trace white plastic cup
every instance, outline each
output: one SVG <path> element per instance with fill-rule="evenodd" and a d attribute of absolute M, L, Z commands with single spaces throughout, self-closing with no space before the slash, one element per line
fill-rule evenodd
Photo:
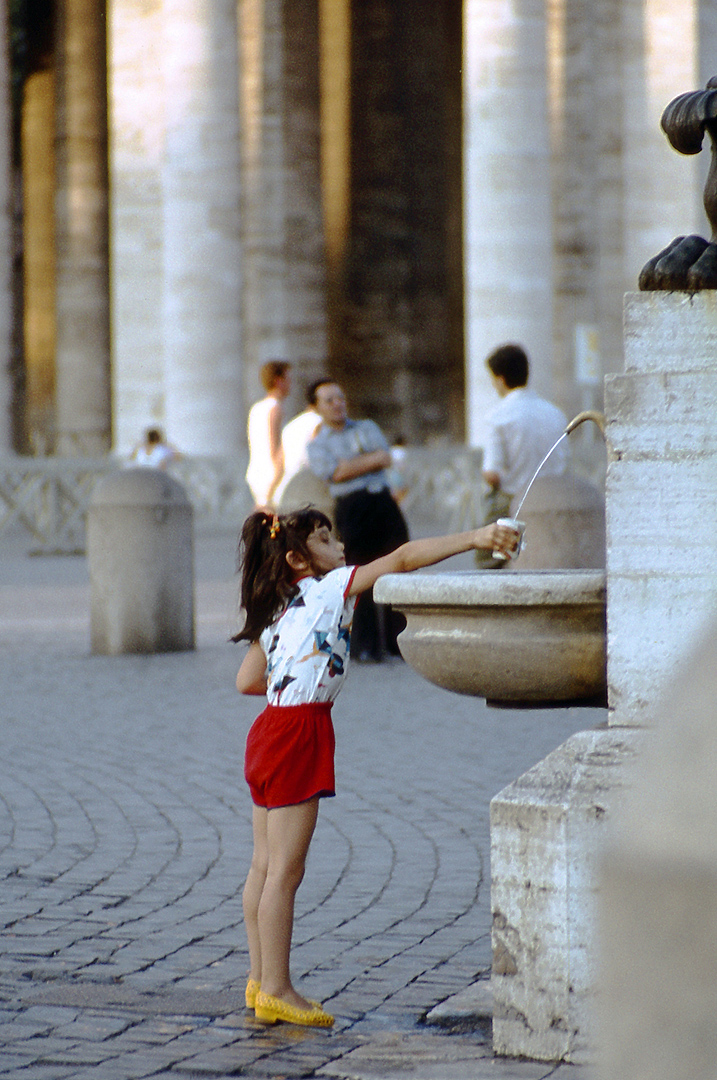
<path fill-rule="evenodd" d="M 492 554 L 494 559 L 505 560 L 513 560 L 518 557 L 524 545 L 524 539 L 525 523 L 516 519 L 506 518 L 497 519 L 496 525 L 510 528 L 518 533 L 518 541 L 516 547 L 508 554 L 498 550 L 493 550 Z"/>

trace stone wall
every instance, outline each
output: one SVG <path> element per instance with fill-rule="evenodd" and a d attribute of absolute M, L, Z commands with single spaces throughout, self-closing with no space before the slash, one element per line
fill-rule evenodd
<path fill-rule="evenodd" d="M 611 724 L 650 725 L 666 686 L 714 610 L 717 593 L 717 501 L 714 494 L 717 463 L 714 404 L 717 399 L 717 294 L 711 291 L 696 294 L 632 293 L 625 300 L 625 375 L 607 376 L 605 391 L 608 418 L 607 531 L 609 590 L 608 633 L 608 671 Z"/>

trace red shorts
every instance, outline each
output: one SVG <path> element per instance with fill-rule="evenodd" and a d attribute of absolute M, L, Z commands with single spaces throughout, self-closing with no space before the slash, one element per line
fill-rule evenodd
<path fill-rule="evenodd" d="M 316 796 L 333 796 L 335 792 L 334 761 L 335 738 L 331 717 L 331 702 L 286 706 L 267 706 L 251 727 L 247 738 L 245 758 L 245 775 L 255 804 L 268 809 L 297 804 Z"/>

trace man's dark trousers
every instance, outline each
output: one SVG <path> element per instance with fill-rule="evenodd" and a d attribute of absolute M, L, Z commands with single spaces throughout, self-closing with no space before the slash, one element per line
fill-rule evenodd
<path fill-rule="evenodd" d="M 409 538 L 407 525 L 399 507 L 388 488 L 373 494 L 363 489 L 337 498 L 335 512 L 337 532 L 344 545 L 347 565 L 364 565 L 392 551 Z M 405 618 L 387 606 L 374 603 L 372 589 L 360 595 L 354 614 L 351 644 L 351 657 L 380 660 L 384 650 L 393 655 L 399 655 L 397 636 L 405 626 Z"/>

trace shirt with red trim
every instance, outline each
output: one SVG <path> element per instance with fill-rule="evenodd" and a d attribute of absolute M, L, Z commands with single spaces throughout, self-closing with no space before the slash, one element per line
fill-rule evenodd
<path fill-rule="evenodd" d="M 307 577 L 298 581 L 298 591 L 281 614 L 260 636 L 260 644 L 267 659 L 267 699 L 271 705 L 292 705 L 334 701 L 346 676 L 350 651 L 350 638 L 353 615 L 357 597 L 347 595 L 356 570 L 353 566 L 336 568 L 321 578 Z"/>

